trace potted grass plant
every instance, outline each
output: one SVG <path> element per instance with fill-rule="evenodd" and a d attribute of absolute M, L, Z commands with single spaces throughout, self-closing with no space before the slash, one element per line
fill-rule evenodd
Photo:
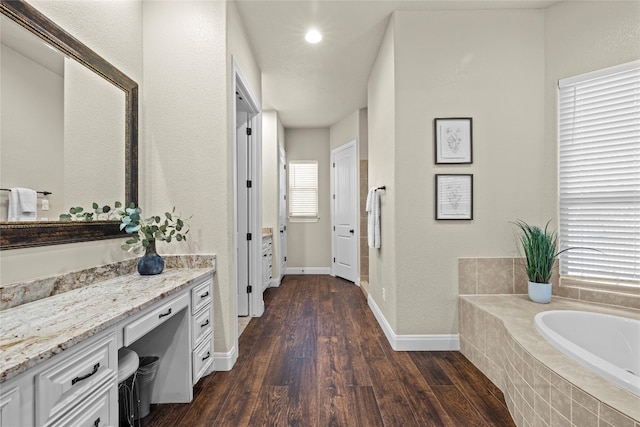
<path fill-rule="evenodd" d="M 552 291 L 551 276 L 555 261 L 558 255 L 568 249 L 557 252 L 557 232 L 549 230 L 549 220 L 543 229 L 537 226 L 533 226 L 519 220 L 513 223 L 519 228 L 520 232 L 519 239 L 526 259 L 525 268 L 528 279 L 528 295 L 531 300 L 538 303 L 550 303 Z"/>

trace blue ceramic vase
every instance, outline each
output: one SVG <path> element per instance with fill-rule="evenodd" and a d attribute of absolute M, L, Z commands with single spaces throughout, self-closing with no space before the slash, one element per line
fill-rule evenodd
<path fill-rule="evenodd" d="M 145 254 L 140 258 L 137 265 L 137 269 L 140 275 L 154 275 L 159 274 L 163 271 L 165 263 L 162 257 L 156 253 L 155 240 L 148 243 L 150 244 L 146 248 Z"/>

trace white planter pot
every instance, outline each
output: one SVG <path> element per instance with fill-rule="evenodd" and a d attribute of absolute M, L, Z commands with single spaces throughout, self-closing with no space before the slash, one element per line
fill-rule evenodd
<path fill-rule="evenodd" d="M 537 303 L 545 304 L 550 302 L 552 293 L 552 283 L 537 283 L 528 281 L 528 295 L 531 300 Z"/>

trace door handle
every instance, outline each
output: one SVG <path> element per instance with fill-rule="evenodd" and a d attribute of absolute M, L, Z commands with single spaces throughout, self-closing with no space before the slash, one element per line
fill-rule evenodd
<path fill-rule="evenodd" d="M 349 230 L 350 234 L 354 234 L 354 229 L 351 229 Z"/>

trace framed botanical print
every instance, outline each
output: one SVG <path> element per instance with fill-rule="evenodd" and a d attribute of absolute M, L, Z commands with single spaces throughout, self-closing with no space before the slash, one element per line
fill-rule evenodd
<path fill-rule="evenodd" d="M 434 118 L 435 164 L 472 164 L 472 118 Z"/>
<path fill-rule="evenodd" d="M 436 174 L 435 177 L 436 210 L 435 215 L 436 220 L 473 220 L 473 174 Z"/>

